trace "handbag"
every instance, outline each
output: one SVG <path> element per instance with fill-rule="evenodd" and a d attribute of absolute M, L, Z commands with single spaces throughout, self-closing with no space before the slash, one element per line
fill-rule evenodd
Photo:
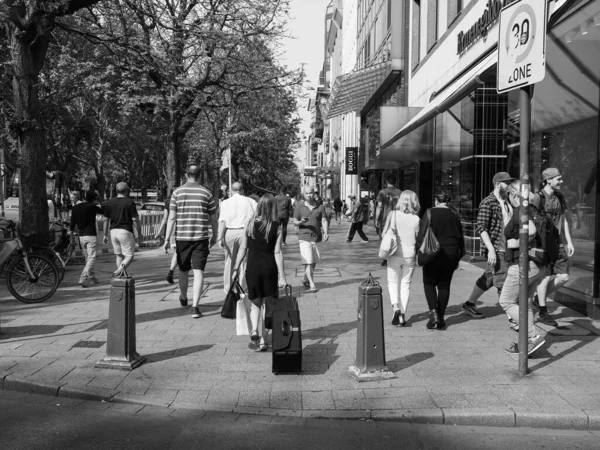
<path fill-rule="evenodd" d="M 250 317 L 251 306 L 251 302 L 246 294 L 237 301 L 236 306 L 236 335 L 250 335 L 252 328 Z"/>
<path fill-rule="evenodd" d="M 397 232 L 396 219 L 396 215 L 394 211 L 391 212 L 394 214 L 394 227 L 389 227 L 382 237 L 379 251 L 378 256 L 380 258 L 386 260 L 391 256 L 397 251 L 400 244 L 400 240 Z"/>
<path fill-rule="evenodd" d="M 434 260 L 441 251 L 441 247 L 433 231 L 432 226 L 431 214 L 430 210 L 427 210 L 428 226 L 427 230 L 424 236 L 423 241 L 420 247 L 417 252 L 416 261 L 419 266 L 423 266 L 428 264 Z"/>
<path fill-rule="evenodd" d="M 238 277 L 235 277 L 232 281 L 230 288 L 226 296 L 221 312 L 221 317 L 229 319 L 236 319 L 236 305 L 240 298 L 240 291 L 242 291 L 241 287 L 239 286 Z"/>

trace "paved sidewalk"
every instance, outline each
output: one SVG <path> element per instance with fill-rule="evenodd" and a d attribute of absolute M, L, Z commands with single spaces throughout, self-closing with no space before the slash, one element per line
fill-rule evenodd
<path fill-rule="evenodd" d="M 304 350 L 302 375 L 272 375 L 270 354 L 250 350 L 248 336 L 235 336 L 235 322 L 219 317 L 223 299 L 221 250 L 215 247 L 207 265 L 206 277 L 209 287 L 200 304 L 204 316 L 194 321 L 188 308 L 179 307 L 177 287 L 163 281 L 170 258 L 160 248 L 140 250 L 130 270 L 136 278 L 137 350 L 149 360 L 144 365 L 131 372 L 93 368 L 95 362 L 105 356 L 110 274 L 115 267 L 112 254 L 100 256 L 97 271 L 102 284 L 82 290 L 76 283 L 82 266 L 70 266 L 64 281 L 53 298 L 39 305 L 24 305 L 11 298 L 4 288 L 0 292 L 0 381 L 2 389 L 86 399 L 159 406 L 172 408 L 282 416 L 389 420 L 447 424 L 600 429 L 600 353 L 600 324 L 552 302 L 549 307 L 561 326 L 556 328 L 539 325 L 548 331 L 547 344 L 528 361 L 532 373 L 523 379 L 517 375 L 518 357 L 505 354 L 503 349 L 519 338 L 510 328 L 493 292 L 487 292 L 479 306 L 487 319 L 476 320 L 462 314 L 460 307 L 482 270 L 463 261 L 454 277 L 446 331 L 426 330 L 427 308 L 422 285 L 421 270 L 417 268 L 412 286 L 407 328 L 391 327 L 391 306 L 384 309 L 387 366 L 399 377 L 393 380 L 358 384 L 348 371 L 356 356 L 357 288 L 370 269 L 383 286 L 385 306 L 389 305 L 385 272 L 377 257 L 378 241 L 344 243 L 347 224 L 334 225 L 330 241 L 321 245 L 323 260 L 317 271 L 318 294 L 307 294 L 301 284 L 302 269 L 294 235 L 284 249 L 287 276 L 300 302 Z M 98 348 L 74 346 L 83 340 L 99 344 Z"/>

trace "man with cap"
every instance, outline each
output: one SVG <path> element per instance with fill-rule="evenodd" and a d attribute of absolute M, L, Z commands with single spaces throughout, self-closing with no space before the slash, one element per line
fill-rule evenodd
<path fill-rule="evenodd" d="M 507 198 L 507 187 L 515 180 L 506 172 L 497 172 L 493 178 L 494 190 L 486 197 L 482 201 L 479 206 L 476 228 L 480 235 L 481 241 L 485 247 L 484 252 L 487 256 L 487 265 L 485 271 L 477 281 L 469 298 L 462 306 L 463 310 L 472 317 L 480 319 L 486 317 L 476 308 L 475 304 L 482 294 L 493 286 L 497 288 L 499 295 L 506 277 L 507 267 L 505 259 L 506 241 L 503 230 L 512 218 L 512 207 Z M 511 322 L 511 327 L 518 330 L 518 325 Z"/>
<path fill-rule="evenodd" d="M 128 185 L 124 182 L 119 182 L 116 186 L 117 197 L 109 200 L 106 204 L 104 210 L 104 215 L 107 219 L 104 223 L 104 244 L 108 244 L 109 228 L 110 224 L 110 237 L 116 259 L 117 270 L 113 273 L 116 276 L 122 275 L 127 267 L 132 263 L 134 259 L 135 245 L 141 235 L 141 225 L 138 217 L 138 213 L 134 201 L 127 196 L 129 190 Z M 137 239 L 134 235 L 134 225 L 137 231 Z"/>
<path fill-rule="evenodd" d="M 557 322 L 551 317 L 547 310 L 546 303 L 547 296 L 556 291 L 569 280 L 569 270 L 568 261 L 575 251 L 570 233 L 569 226 L 565 214 L 567 210 L 566 201 L 561 191 L 563 180 L 561 173 L 557 168 L 548 168 L 542 172 L 542 189 L 531 197 L 531 203 L 540 214 L 544 214 L 548 220 L 552 221 L 557 230 L 560 237 L 558 260 L 551 262 L 545 269 L 545 276 L 540 283 L 537 289 L 537 293 L 532 302 L 533 310 L 539 314 L 539 321 L 549 326 L 558 326 Z M 543 207 L 541 205 L 541 197 L 545 197 Z M 564 244 L 566 239 L 566 249 Z"/>

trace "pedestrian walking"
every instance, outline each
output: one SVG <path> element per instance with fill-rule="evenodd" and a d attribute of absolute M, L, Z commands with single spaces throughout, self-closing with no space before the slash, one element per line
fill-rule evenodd
<path fill-rule="evenodd" d="M 375 214 L 377 235 L 382 236 L 382 228 L 386 221 L 388 214 L 395 209 L 396 204 L 400 197 L 402 191 L 396 187 L 397 178 L 395 173 L 388 173 L 386 177 L 386 186 L 384 189 L 380 190 L 377 196 L 377 205 Z"/>
<path fill-rule="evenodd" d="M 331 220 L 334 214 L 334 210 L 332 202 L 330 198 L 327 198 L 323 204 L 325 215 L 328 225 L 328 229 L 330 228 L 331 224 Z"/>
<path fill-rule="evenodd" d="M 548 168 L 542 172 L 542 189 L 532 197 L 531 203 L 535 209 L 537 215 L 541 216 L 542 221 L 547 221 L 547 227 L 542 231 L 546 233 L 544 241 L 545 245 L 557 247 L 552 257 L 548 248 L 544 249 L 549 259 L 548 265 L 544 267 L 544 276 L 537 289 L 537 293 L 533 300 L 534 311 L 539 314 L 539 321 L 547 325 L 557 327 L 558 323 L 549 313 L 547 309 L 547 297 L 569 281 L 569 259 L 574 255 L 575 251 L 566 214 L 568 207 L 564 196 L 561 191 L 563 183 L 563 176 L 557 168 Z"/>
<path fill-rule="evenodd" d="M 168 272 L 166 277 L 166 281 L 170 284 L 174 284 L 174 271 L 177 266 L 177 258 L 175 238 L 173 233 L 169 241 L 170 247 L 173 252 L 170 263 Z M 166 235 L 166 231 L 170 208 L 169 208 L 172 190 L 165 203 L 165 207 L 159 230 L 155 236 L 155 240 L 160 238 L 164 239 Z M 163 241 L 163 246 L 165 243 Z"/>
<path fill-rule="evenodd" d="M 409 302 L 410 287 L 415 269 L 415 249 L 420 223 L 418 213 L 420 209 L 420 205 L 417 195 L 413 191 L 407 190 L 402 192 L 394 210 L 389 213 L 383 228 L 382 234 L 386 233 L 390 227 L 395 227 L 399 242 L 397 251 L 387 259 L 387 266 L 388 288 L 393 311 L 392 325 L 403 326 L 407 324 L 406 315 Z"/>
<path fill-rule="evenodd" d="M 439 188 L 434 191 L 434 207 L 429 210 L 431 215 L 432 229 L 440 245 L 441 250 L 434 260 L 423 266 L 423 276 L 424 290 L 430 313 L 430 318 L 426 325 L 427 329 L 445 329 L 446 325 L 444 317 L 449 300 L 451 283 L 454 272 L 457 268 L 460 260 L 464 254 L 464 240 L 461 222 L 455 209 L 449 203 L 451 195 L 445 190 Z M 420 248 L 430 223 L 426 214 L 421 221 L 419 234 L 417 239 L 416 248 Z"/>
<path fill-rule="evenodd" d="M 267 350 L 266 336 L 267 335 L 261 310 L 267 297 L 278 298 L 278 287 L 284 287 L 287 283 L 284 268 L 284 263 L 282 251 L 283 235 L 282 227 L 277 220 L 277 207 L 275 199 L 272 194 L 267 193 L 260 198 L 253 217 L 247 225 L 242 238 L 240 250 L 235 261 L 234 277 L 241 273 L 247 252 L 247 265 L 245 271 L 248 298 L 252 304 L 250 314 L 251 325 L 250 340 L 258 343 L 258 349 L 263 352 Z"/>
<path fill-rule="evenodd" d="M 85 201 L 76 203 L 72 211 L 70 221 L 70 239 L 73 244 L 75 241 L 75 228 L 78 231 L 80 243 L 85 259 L 85 266 L 80 276 L 78 284 L 84 287 L 97 284 L 98 281 L 95 275 L 95 262 L 97 254 L 97 237 L 96 214 L 103 215 L 103 209 L 97 203 L 97 196 L 95 191 L 87 191 Z"/>
<path fill-rule="evenodd" d="M 369 240 L 363 230 L 364 218 L 365 212 L 365 206 L 361 200 L 357 200 L 355 195 L 351 194 L 349 197 L 352 205 L 349 209 L 347 214 L 350 219 L 350 224 L 346 241 L 347 243 L 352 242 L 354 237 L 355 233 L 358 233 L 363 243 L 364 242 L 368 242 Z"/>
<path fill-rule="evenodd" d="M 297 202 L 294 214 L 294 223 L 298 228 L 298 234 L 299 246 L 302 262 L 305 268 L 305 273 L 303 281 L 304 286 L 308 288 L 308 292 L 314 293 L 318 291 L 315 285 L 314 278 L 314 271 L 320 259 L 319 249 L 316 243 L 328 240 L 328 227 L 323 208 L 322 206 L 317 206 L 314 200 L 314 196 L 315 192 L 314 187 L 308 186 L 303 187 L 304 200 Z"/>
<path fill-rule="evenodd" d="M 114 273 L 114 276 L 121 276 L 134 260 L 135 246 L 141 235 L 141 225 L 138 216 L 138 212 L 133 200 L 128 197 L 129 190 L 128 185 L 124 182 L 119 182 L 116 186 L 117 197 L 110 199 L 106 204 L 104 210 L 104 216 L 108 219 L 104 223 L 104 244 L 108 244 L 109 230 L 110 226 L 110 238 L 116 258 L 117 269 Z M 134 226 L 137 233 L 137 238 L 134 234 Z"/>
<path fill-rule="evenodd" d="M 217 208 L 212 194 L 199 183 L 200 169 L 196 164 L 190 164 L 187 169 L 187 182 L 173 191 L 169 206 L 170 210 L 165 238 L 164 251 L 168 253 L 170 245 L 169 241 L 173 232 L 175 232 L 177 263 L 180 271 L 179 278 L 180 295 L 179 299 L 181 306 L 188 306 L 188 300 L 189 270 L 193 271 L 193 287 L 192 318 L 199 318 L 202 314 L 198 306 L 203 291 L 204 271 L 210 250 L 217 240 Z M 212 236 L 209 238 L 209 226 L 212 230 Z"/>
<path fill-rule="evenodd" d="M 506 266 L 505 255 L 506 241 L 503 231 L 512 217 L 512 207 L 507 200 L 507 186 L 515 180 L 507 172 L 499 172 L 494 175 L 493 180 L 494 189 L 488 196 L 483 199 L 479 206 L 476 228 L 484 245 L 484 252 L 487 257 L 487 265 L 483 273 L 477 281 L 467 301 L 462 305 L 462 309 L 474 318 L 481 319 L 486 317 L 474 306 L 481 295 L 493 286 L 497 289 L 499 296 L 506 276 Z M 514 328 L 516 324 L 509 319 L 510 326 Z"/>
<path fill-rule="evenodd" d="M 276 216 L 281 226 L 282 234 L 282 244 L 283 246 L 287 245 L 286 238 L 287 240 L 287 230 L 289 219 L 293 212 L 292 202 L 290 198 L 287 194 L 287 188 L 284 186 L 282 186 L 279 193 L 275 198 L 276 210 Z"/>
<path fill-rule="evenodd" d="M 506 313 L 517 325 L 516 331 L 520 325 L 520 315 L 519 299 L 520 287 L 519 258 L 520 232 L 519 215 L 515 213 L 504 230 L 504 235 L 506 239 L 506 251 L 505 255 L 507 266 L 507 273 L 499 299 L 499 303 Z M 534 324 L 532 312 L 528 302 L 528 348 L 527 353 L 531 354 L 545 343 L 543 336 Z M 528 277 L 528 299 L 532 299 L 542 275 L 540 268 L 530 259 Z M 521 186 L 520 180 L 516 180 L 508 186 L 507 193 L 513 208 L 518 208 L 522 198 L 520 194 Z M 536 227 L 533 221 L 529 220 L 528 228 L 530 241 L 536 234 Z M 510 354 L 519 354 L 518 344 L 513 342 L 505 351 Z"/>
<path fill-rule="evenodd" d="M 338 225 L 342 224 L 341 223 L 342 211 L 344 204 L 338 195 L 334 200 L 333 203 L 335 214 L 335 219 Z"/>
<path fill-rule="evenodd" d="M 236 264 L 238 254 L 241 250 L 242 242 L 246 228 L 253 218 L 256 210 L 257 204 L 253 199 L 244 196 L 244 187 L 242 182 L 236 182 L 232 184 L 231 190 L 232 196 L 222 201 L 220 205 L 219 222 L 217 242 L 220 248 L 224 250 L 225 259 L 223 279 L 224 289 L 225 293 L 229 292 L 233 276 L 234 268 L 238 267 L 241 275 L 239 281 L 240 285 L 244 285 L 245 265 L 245 260 L 242 259 L 240 268 Z"/>

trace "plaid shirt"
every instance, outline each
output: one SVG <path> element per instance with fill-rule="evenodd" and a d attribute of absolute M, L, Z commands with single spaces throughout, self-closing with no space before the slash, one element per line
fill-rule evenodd
<path fill-rule="evenodd" d="M 503 232 L 503 216 L 500 203 L 493 192 L 483 199 L 479 206 L 479 210 L 477 218 L 477 223 L 476 228 L 478 233 L 487 232 L 495 250 L 498 250 L 498 245 L 500 242 L 501 233 Z M 487 255 L 488 251 L 486 246 L 482 245 L 485 254 Z"/>

